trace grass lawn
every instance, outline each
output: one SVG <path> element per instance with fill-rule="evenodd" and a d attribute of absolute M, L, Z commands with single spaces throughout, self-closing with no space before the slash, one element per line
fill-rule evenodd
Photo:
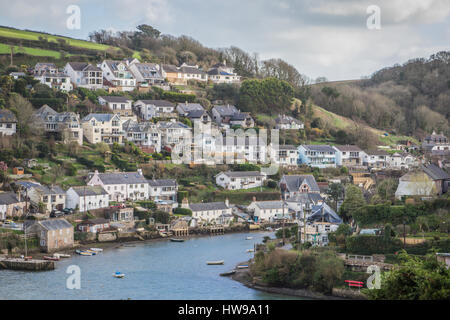
<path fill-rule="evenodd" d="M 37 48 L 23 47 L 19 48 L 18 46 L 14 46 L 14 53 L 21 53 L 34 56 L 40 56 L 51 57 L 59 59 L 61 55 L 59 51 L 48 50 Z M 10 45 L 0 44 L 0 54 L 10 54 Z"/>

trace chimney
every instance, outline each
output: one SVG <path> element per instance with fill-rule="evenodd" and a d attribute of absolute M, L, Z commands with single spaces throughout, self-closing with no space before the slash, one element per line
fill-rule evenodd
<path fill-rule="evenodd" d="M 225 200 L 225 204 L 228 208 L 229 206 L 229 200 L 227 197 Z"/>

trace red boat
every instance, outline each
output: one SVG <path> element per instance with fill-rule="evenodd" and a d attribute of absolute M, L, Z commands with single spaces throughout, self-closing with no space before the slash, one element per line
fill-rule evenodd
<path fill-rule="evenodd" d="M 57 257 L 44 256 L 43 259 L 46 260 L 54 261 L 58 261 L 61 259 Z"/>

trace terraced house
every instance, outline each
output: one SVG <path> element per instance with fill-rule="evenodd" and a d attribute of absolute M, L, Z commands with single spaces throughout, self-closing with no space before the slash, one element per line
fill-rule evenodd
<path fill-rule="evenodd" d="M 162 100 L 139 100 L 134 103 L 134 107 L 136 111 L 140 118 L 147 121 L 155 117 L 158 118 L 178 118 L 178 114 L 176 112 L 175 108 L 176 106 L 172 103 L 168 101 Z"/>
<path fill-rule="evenodd" d="M 149 185 L 147 179 L 143 176 L 141 168 L 136 172 L 128 172 L 106 173 L 100 173 L 96 170 L 93 174 L 91 174 L 86 185 L 93 186 L 101 186 L 105 189 L 109 196 L 109 200 L 112 201 L 122 202 L 129 199 L 134 201 L 139 200 L 145 200 L 149 199 Z"/>
<path fill-rule="evenodd" d="M 128 67 L 126 62 L 122 61 L 109 60 L 105 60 L 98 66 L 102 69 L 104 78 L 108 80 L 113 86 L 115 88 L 121 91 L 132 91 L 136 86 L 136 80 L 133 74 Z"/>
<path fill-rule="evenodd" d="M 87 212 L 85 211 L 100 209 L 109 207 L 109 195 L 106 191 L 102 186 L 78 186 L 69 188 L 67 191 L 66 194 L 66 208 L 74 209 L 78 208 L 79 212 Z"/>
<path fill-rule="evenodd" d="M 299 164 L 304 164 L 312 167 L 323 168 L 336 167 L 336 150 L 332 147 L 328 145 L 301 145 L 298 147 L 299 155 Z"/>
<path fill-rule="evenodd" d="M 202 203 L 190 204 L 186 201 L 183 201 L 182 208 L 186 208 L 192 210 L 192 217 L 201 221 L 209 223 L 217 223 L 222 222 L 227 220 L 227 217 L 232 218 L 232 208 L 229 204 L 228 199 L 224 202 L 218 202 Z"/>
<path fill-rule="evenodd" d="M 64 68 L 64 73 L 69 76 L 73 84 L 78 87 L 89 88 L 87 89 L 95 90 L 103 88 L 103 73 L 102 69 L 98 67 L 88 63 L 82 62 L 68 62 Z"/>
<path fill-rule="evenodd" d="M 0 136 L 11 136 L 15 134 L 16 134 L 17 119 L 13 112 L 9 110 L 5 109 L 0 109 Z"/>
<path fill-rule="evenodd" d="M 146 149 L 149 153 L 161 152 L 161 133 L 157 128 L 156 124 L 149 122 L 138 122 L 131 120 L 126 120 L 122 125 L 123 130 L 126 140 Z"/>
<path fill-rule="evenodd" d="M 118 114 L 123 118 L 127 118 L 134 119 L 135 117 L 132 110 L 132 106 L 133 100 L 123 96 L 100 96 L 98 99 L 100 105 L 107 106 L 113 113 Z"/>
<path fill-rule="evenodd" d="M 155 201 L 160 200 L 166 200 L 177 201 L 177 195 L 178 187 L 177 183 L 175 179 L 159 179 L 157 180 L 148 180 L 149 187 L 149 191 L 150 199 Z"/>
<path fill-rule="evenodd" d="M 39 208 L 40 204 L 44 204 L 44 212 L 48 213 L 54 210 L 60 210 L 64 209 L 66 201 L 66 193 L 60 186 L 56 186 L 32 185 L 28 190 L 28 196 L 32 205 L 37 208 Z"/>
<path fill-rule="evenodd" d="M 121 118 L 119 114 L 110 114 L 92 113 L 83 118 L 81 124 L 83 131 L 83 133 L 87 141 L 94 144 L 102 142 L 109 144 L 117 143 L 122 144 L 124 141 L 124 131 L 123 133 Z"/>

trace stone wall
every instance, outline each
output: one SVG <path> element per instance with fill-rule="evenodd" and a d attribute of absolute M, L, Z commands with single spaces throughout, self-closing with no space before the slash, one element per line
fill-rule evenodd
<path fill-rule="evenodd" d="M 98 241 L 101 242 L 108 242 L 117 240 L 117 234 L 112 232 L 107 232 L 109 233 L 99 233 L 98 236 Z"/>

